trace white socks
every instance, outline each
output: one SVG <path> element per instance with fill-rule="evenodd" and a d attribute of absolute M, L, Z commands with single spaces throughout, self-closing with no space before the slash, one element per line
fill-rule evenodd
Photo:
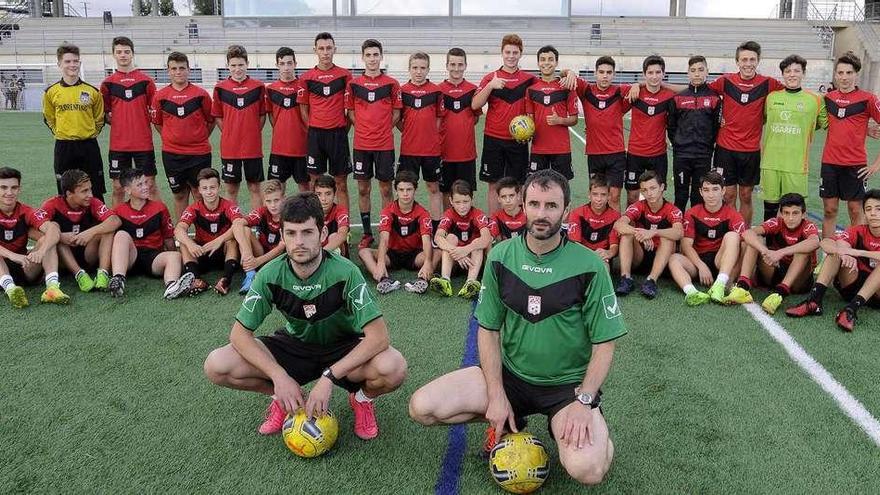
<path fill-rule="evenodd" d="M 4 275 L 0 277 L 0 286 L 4 291 L 8 291 L 16 286 L 13 279 L 10 275 Z"/>
<path fill-rule="evenodd" d="M 719 283 L 726 285 L 729 280 L 729 275 L 725 273 L 719 273 L 716 279 L 716 282 Z"/>
<path fill-rule="evenodd" d="M 364 394 L 363 389 L 359 389 L 355 394 L 355 400 L 360 403 L 371 402 L 372 402 L 372 399 L 368 397 Z"/>
<path fill-rule="evenodd" d="M 46 274 L 45 279 L 45 280 L 47 287 L 54 284 L 57 285 L 59 284 L 59 277 L 58 272 L 51 272 Z"/>
<path fill-rule="evenodd" d="M 694 285 L 692 284 L 687 284 L 683 289 L 684 293 L 687 295 L 698 292 Z"/>

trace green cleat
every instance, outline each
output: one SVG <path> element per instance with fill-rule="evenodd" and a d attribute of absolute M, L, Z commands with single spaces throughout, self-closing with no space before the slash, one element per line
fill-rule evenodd
<path fill-rule="evenodd" d="M 709 294 L 700 291 L 696 291 L 686 295 L 685 301 L 688 306 L 698 306 L 707 303 L 710 299 Z"/>
<path fill-rule="evenodd" d="M 734 286 L 731 290 L 727 297 L 723 299 L 726 304 L 745 304 L 753 302 L 753 298 L 749 291 L 739 286 Z"/>
<path fill-rule="evenodd" d="M 106 271 L 102 270 L 98 270 L 94 280 L 95 280 L 94 288 L 95 290 L 104 291 L 108 290 L 110 281 L 110 276 Z"/>
<path fill-rule="evenodd" d="M 80 292 L 91 292 L 95 287 L 95 282 L 85 271 L 81 271 L 75 278 L 79 288 Z"/>
<path fill-rule="evenodd" d="M 725 297 L 725 285 L 719 282 L 715 282 L 710 288 L 708 292 L 710 299 L 714 302 L 721 304 L 726 304 Z"/>
<path fill-rule="evenodd" d="M 783 301 L 783 297 L 779 293 L 774 292 L 767 296 L 763 301 L 761 305 L 762 309 L 766 312 L 771 315 L 775 314 L 775 313 Z"/>
<path fill-rule="evenodd" d="M 453 295 L 452 286 L 450 280 L 445 278 L 439 277 L 433 277 L 430 282 L 431 289 L 445 297 L 450 297 Z"/>
<path fill-rule="evenodd" d="M 458 293 L 458 297 L 468 299 L 472 299 L 476 297 L 479 293 L 482 287 L 480 282 L 475 280 L 468 280 L 462 287 Z"/>
<path fill-rule="evenodd" d="M 21 309 L 27 307 L 29 304 L 26 294 L 23 288 L 19 286 L 14 286 L 5 292 L 9 299 L 11 304 L 14 308 Z"/>
<path fill-rule="evenodd" d="M 59 284 L 53 283 L 54 284 L 49 284 L 41 296 L 41 302 L 45 303 L 62 304 L 68 304 L 71 298 L 61 290 Z"/>
<path fill-rule="evenodd" d="M 823 256 L 819 261 L 815 267 L 813 271 L 813 275 L 814 277 L 818 277 L 820 273 L 825 260 Z"/>

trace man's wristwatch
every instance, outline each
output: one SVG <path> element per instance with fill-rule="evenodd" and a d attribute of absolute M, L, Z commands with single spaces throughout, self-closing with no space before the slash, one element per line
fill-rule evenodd
<path fill-rule="evenodd" d="M 337 384 L 338 384 L 339 380 L 334 375 L 330 367 L 327 367 L 321 374 L 322 377 L 325 377 L 329 379 L 332 383 Z"/>
<path fill-rule="evenodd" d="M 580 391 L 580 387 L 575 388 L 575 399 L 581 404 L 592 408 L 593 396 L 589 393 Z"/>

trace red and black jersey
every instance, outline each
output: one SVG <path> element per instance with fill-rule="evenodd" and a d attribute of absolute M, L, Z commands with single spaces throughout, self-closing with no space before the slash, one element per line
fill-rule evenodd
<path fill-rule="evenodd" d="M 836 235 L 834 239 L 844 241 L 854 249 L 875 252 L 880 251 L 880 236 L 874 236 L 870 231 L 868 225 L 864 225 L 851 226 Z M 857 260 L 859 270 L 868 274 L 872 273 L 878 262 L 872 259 L 864 257 L 858 257 Z"/>
<path fill-rule="evenodd" d="M 444 106 L 444 113 L 441 123 L 442 147 L 442 161 L 455 163 L 476 160 L 476 144 L 474 127 L 482 114 L 482 109 L 474 110 L 470 106 L 477 89 L 476 85 L 465 80 L 456 85 L 446 80 L 438 85 L 443 94 Z"/>
<path fill-rule="evenodd" d="M 621 215 L 617 210 L 607 207 L 602 213 L 596 214 L 588 203 L 573 210 L 570 214 L 568 220 L 568 238 L 593 250 L 602 249 L 608 250 L 612 245 L 619 245 L 619 234 L 614 228 L 614 224 Z"/>
<path fill-rule="evenodd" d="M 399 203 L 396 199 L 382 210 L 378 230 L 389 233 L 388 250 L 396 252 L 422 252 L 422 235 L 432 236 L 432 226 L 430 214 L 418 202 L 414 202 L 409 212 L 403 213 L 400 208 Z"/>
<path fill-rule="evenodd" d="M 266 207 L 262 206 L 254 210 L 245 217 L 249 227 L 255 227 L 258 235 L 258 239 L 265 253 L 277 246 L 281 238 L 281 230 L 282 224 L 280 217 L 277 221 L 272 219 L 272 216 Z"/>
<path fill-rule="evenodd" d="M 156 86 L 153 79 L 136 69 L 128 73 L 117 70 L 103 81 L 100 88 L 104 101 L 104 108 L 106 113 L 111 116 L 110 123 L 110 151 L 134 152 L 153 151 L 153 145 L 150 112 L 153 99 L 156 92 Z"/>
<path fill-rule="evenodd" d="M 401 89 L 398 81 L 384 74 L 374 76 L 362 75 L 354 78 L 349 82 L 345 97 L 345 108 L 354 114 L 354 132 L 353 145 L 355 150 L 374 151 L 381 151 L 394 150 L 394 140 L 392 128 L 393 110 L 402 108 Z"/>
<path fill-rule="evenodd" d="M 652 211 L 646 200 L 640 200 L 632 204 L 625 210 L 624 215 L 629 218 L 632 226 L 643 229 L 655 230 L 671 228 L 676 223 L 682 223 L 682 211 L 673 204 L 664 199 L 662 205 L 656 212 Z M 659 237 L 653 238 L 655 248 L 659 245 L 660 241 Z"/>
<path fill-rule="evenodd" d="M 41 207 L 47 214 L 49 219 L 59 225 L 60 232 L 77 234 L 103 222 L 112 216 L 113 212 L 100 200 L 96 198 L 91 198 L 89 206 L 85 208 L 77 208 L 71 207 L 63 196 L 57 195 L 46 200 Z"/>
<path fill-rule="evenodd" d="M 0 211 L 0 246 L 16 254 L 22 254 L 26 253 L 29 229 L 39 229 L 45 222 L 50 220 L 49 215 L 43 209 L 35 209 L 25 204 L 18 202 L 9 216 Z"/>
<path fill-rule="evenodd" d="M 717 212 L 709 212 L 702 203 L 687 210 L 684 216 L 684 236 L 695 240 L 693 246 L 698 254 L 719 251 L 724 235 L 729 232 L 735 232 L 741 236 L 746 227 L 743 218 L 737 210 L 725 204 Z"/>
<path fill-rule="evenodd" d="M 673 105 L 675 93 L 662 87 L 657 93 L 653 93 L 646 87 L 641 87 L 638 99 L 632 102 L 631 123 L 631 131 L 629 137 L 627 153 L 642 157 L 652 157 L 665 154 L 667 149 L 666 141 L 667 123 Z"/>
<path fill-rule="evenodd" d="M 247 76 L 243 81 L 238 82 L 228 78 L 215 84 L 212 111 L 212 115 L 216 118 L 222 118 L 220 153 L 222 159 L 245 159 L 262 158 L 263 154 L 262 145 L 262 133 L 261 118 L 266 112 L 264 105 L 266 88 L 262 82 Z"/>
<path fill-rule="evenodd" d="M 822 158 L 822 163 L 847 166 L 863 166 L 867 164 L 867 158 L 865 143 L 869 118 L 880 124 L 880 99 L 873 94 L 857 88 L 849 93 L 843 93 L 839 90 L 834 90 L 826 94 L 824 98 L 828 117 L 828 131 Z"/>
<path fill-rule="evenodd" d="M 186 87 L 179 91 L 171 85 L 166 86 L 158 91 L 153 100 L 153 123 L 161 127 L 162 151 L 170 153 L 186 155 L 202 155 L 211 153 L 208 126 L 214 121 L 211 114 L 212 102 L 210 96 L 205 90 L 189 82 Z"/>
<path fill-rule="evenodd" d="M 212 210 L 208 209 L 203 200 L 199 200 L 189 205 L 181 215 L 180 222 L 189 226 L 195 224 L 195 242 L 201 245 L 214 240 L 227 232 L 232 226 L 234 220 L 243 217 L 238 206 L 233 202 L 225 198 L 220 198 L 217 207 Z"/>
<path fill-rule="evenodd" d="M 744 80 L 738 72 L 723 75 L 707 85 L 723 97 L 723 104 L 721 110 L 721 127 L 718 133 L 717 140 L 718 145 L 731 151 L 748 152 L 758 151 L 760 147 L 764 120 L 764 102 L 770 92 L 785 89 L 784 85 L 774 78 L 756 74 L 752 79 Z"/>
<path fill-rule="evenodd" d="M 410 156 L 440 156 L 442 138 L 437 125 L 437 119 L 443 117 L 444 111 L 444 99 L 439 87 L 430 81 L 418 86 L 409 81 L 401 87 L 401 94 L 403 105 L 402 119 L 403 125 L 401 140 L 400 154 Z"/>
<path fill-rule="evenodd" d="M 487 217 L 480 209 L 472 207 L 466 215 L 462 216 L 457 213 L 454 208 L 450 208 L 445 211 L 438 226 L 438 230 L 442 230 L 455 235 L 459 240 L 458 246 L 464 246 L 468 245 L 474 240 L 480 237 L 481 228 L 489 228 L 489 221 Z"/>
<path fill-rule="evenodd" d="M 623 116 L 631 109 L 630 104 L 625 98 L 630 89 L 630 85 L 612 85 L 604 90 L 599 89 L 597 85 L 589 83 L 582 79 L 578 79 L 577 88 L 577 93 L 583 108 L 585 121 L 586 155 L 598 155 L 624 152 Z"/>
<path fill-rule="evenodd" d="M 526 113 L 533 116 L 535 123 L 535 132 L 531 144 L 531 152 L 539 154 L 562 154 L 571 152 L 569 132 L 568 126 L 556 125 L 549 125 L 546 118 L 554 113 L 563 118 L 578 114 L 577 95 L 575 91 L 571 91 L 563 87 L 558 79 L 548 82 L 537 78 L 537 81 L 527 89 Z"/>
<path fill-rule="evenodd" d="M 489 220 L 489 230 L 493 238 L 502 240 L 520 236 L 525 234 L 527 227 L 527 220 L 524 212 L 521 208 L 518 214 L 511 216 L 501 209 L 492 214 Z"/>
<path fill-rule="evenodd" d="M 140 210 L 132 208 L 129 200 L 114 207 L 113 211 L 122 221 L 121 229 L 130 235 L 136 248 L 142 249 L 163 250 L 164 240 L 174 238 L 174 229 L 167 207 L 160 201 L 147 200 Z"/>
<path fill-rule="evenodd" d="M 346 89 L 352 74 L 346 69 L 333 65 L 329 70 L 322 70 L 316 66 L 305 73 L 301 78 L 302 84 L 305 89 L 303 103 L 309 105 L 309 119 L 308 126 L 323 129 L 330 129 L 346 127 L 348 123 L 345 114 L 344 102 Z"/>
<path fill-rule="evenodd" d="M 349 212 L 347 208 L 334 203 L 330 210 L 325 213 L 324 223 L 328 230 L 328 235 L 338 232 L 340 228 L 344 227 L 348 228 L 350 225 L 350 221 Z M 321 246 L 326 246 L 328 239 L 325 239 Z"/>
<path fill-rule="evenodd" d="M 818 238 L 819 232 L 815 224 L 804 218 L 799 225 L 794 229 L 788 229 L 784 222 L 778 216 L 765 221 L 761 224 L 764 234 L 766 245 L 770 250 L 777 250 L 794 245 L 807 239 L 814 236 Z M 783 258 L 784 264 L 790 264 L 793 258 L 792 254 Z M 813 264 L 816 264 L 816 253 L 811 256 Z"/>
<path fill-rule="evenodd" d="M 271 153 L 289 157 L 304 157 L 307 153 L 307 128 L 302 119 L 299 105 L 304 91 L 298 79 L 290 81 L 277 80 L 267 85 L 264 104 L 267 112 L 271 114 L 273 125 L 271 145 Z"/>
<path fill-rule="evenodd" d="M 492 90 L 488 99 L 488 109 L 486 113 L 486 120 L 484 130 L 485 135 L 504 140 L 513 141 L 509 129 L 510 123 L 514 117 L 525 114 L 525 104 L 528 87 L 532 85 L 536 79 L 534 75 L 519 69 L 515 72 L 511 73 L 501 68 L 485 75 L 481 81 L 477 90 L 478 92 L 488 85 L 496 75 L 505 82 L 505 88 Z"/>

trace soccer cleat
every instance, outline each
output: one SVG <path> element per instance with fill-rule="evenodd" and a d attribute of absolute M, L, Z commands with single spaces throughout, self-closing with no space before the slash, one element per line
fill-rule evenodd
<path fill-rule="evenodd" d="M 225 277 L 221 277 L 213 287 L 214 291 L 218 293 L 219 295 L 224 296 L 229 293 L 231 283 L 230 279 Z"/>
<path fill-rule="evenodd" d="M 634 280 L 630 277 L 622 277 L 619 281 L 617 286 L 615 290 L 615 293 L 620 296 L 625 296 L 631 293 L 634 289 L 635 285 Z"/>
<path fill-rule="evenodd" d="M 686 295 L 685 301 L 688 306 L 698 306 L 707 303 L 710 299 L 709 294 L 700 291 L 696 291 Z"/>
<path fill-rule="evenodd" d="M 244 279 L 241 286 L 239 290 L 239 295 L 244 295 L 248 293 L 255 277 L 256 271 L 252 270 L 246 272 Z"/>
<path fill-rule="evenodd" d="M 651 279 L 646 279 L 642 285 L 640 291 L 643 296 L 649 299 L 653 299 L 657 297 L 659 289 L 655 281 Z"/>
<path fill-rule="evenodd" d="M 836 319 L 836 323 L 838 327 L 842 330 L 846 332 L 852 332 L 857 318 L 856 314 L 850 309 L 850 308 L 846 307 L 837 314 Z"/>
<path fill-rule="evenodd" d="M 820 273 L 825 260 L 823 256 L 818 262 L 813 270 L 813 274 L 814 278 L 818 277 Z"/>
<path fill-rule="evenodd" d="M 369 440 L 377 437 L 379 433 L 379 429 L 377 423 L 374 410 L 374 406 L 372 402 L 358 402 L 355 398 L 355 393 L 349 393 L 349 402 L 354 414 L 354 431 L 357 436 L 364 440 Z"/>
<path fill-rule="evenodd" d="M 188 295 L 191 297 L 200 294 L 208 289 L 208 285 L 202 278 L 194 277 L 189 289 Z"/>
<path fill-rule="evenodd" d="M 424 294 L 427 290 L 429 285 L 427 280 L 423 278 L 418 278 L 412 282 L 408 282 L 404 285 L 404 289 L 408 292 L 418 294 Z"/>
<path fill-rule="evenodd" d="M 458 293 L 458 297 L 468 299 L 472 299 L 476 297 L 479 293 L 482 287 L 480 282 L 475 280 L 468 280 L 461 288 Z"/>
<path fill-rule="evenodd" d="M 446 297 L 450 297 L 453 295 L 452 286 L 450 280 L 442 277 L 433 277 L 430 282 L 430 288 L 436 292 Z"/>
<path fill-rule="evenodd" d="M 823 307 L 818 303 L 811 300 L 805 300 L 795 306 L 788 308 L 785 312 L 786 316 L 795 317 L 818 316 L 823 314 Z"/>
<path fill-rule="evenodd" d="M 775 314 L 782 302 L 783 298 L 780 294 L 775 292 L 768 295 L 763 301 L 761 305 L 762 309 L 766 312 L 771 315 Z"/>
<path fill-rule="evenodd" d="M 485 435 L 483 446 L 480 455 L 484 458 L 488 460 L 490 453 L 497 443 L 495 432 L 495 428 L 491 425 L 486 428 Z"/>
<path fill-rule="evenodd" d="M 55 283 L 50 283 L 41 295 L 41 303 L 64 304 L 68 304 L 70 301 L 70 297 L 61 290 L 59 284 Z"/>
<path fill-rule="evenodd" d="M 189 293 L 190 288 L 194 280 L 194 275 L 190 272 L 186 272 L 178 279 L 170 283 L 166 288 L 163 297 L 168 300 L 175 299 Z"/>
<path fill-rule="evenodd" d="M 399 289 L 400 285 L 399 281 L 391 279 L 390 277 L 384 277 L 377 283 L 377 292 L 384 295 Z"/>
<path fill-rule="evenodd" d="M 725 304 L 725 285 L 719 282 L 715 282 L 710 288 L 708 292 L 710 299 L 714 302 L 721 304 Z"/>
<path fill-rule="evenodd" d="M 358 246 L 358 250 L 371 247 L 375 238 L 371 235 L 364 235 L 359 242 Z"/>
<path fill-rule="evenodd" d="M 286 417 L 286 413 L 279 401 L 273 399 L 267 408 L 264 422 L 258 427 L 258 433 L 262 435 L 274 435 L 281 432 L 284 421 Z"/>
<path fill-rule="evenodd" d="M 738 286 L 734 286 L 730 292 L 724 300 L 725 304 L 745 304 L 753 302 L 753 298 L 749 291 L 743 288 Z"/>
<path fill-rule="evenodd" d="M 123 297 L 125 288 L 125 281 L 122 275 L 114 275 L 110 280 L 108 286 L 111 297 L 116 298 Z"/>
<path fill-rule="evenodd" d="M 9 299 L 11 304 L 14 308 L 21 309 L 27 307 L 29 304 L 26 294 L 23 288 L 19 286 L 14 286 L 6 291 L 6 294 Z"/>
<path fill-rule="evenodd" d="M 94 279 L 95 283 L 94 288 L 95 290 L 104 291 L 108 289 L 110 280 L 110 275 L 105 271 L 99 269 Z"/>
<path fill-rule="evenodd" d="M 80 271 L 75 277 L 76 281 L 81 292 L 88 292 L 92 291 L 95 287 L 95 281 L 84 271 Z"/>

